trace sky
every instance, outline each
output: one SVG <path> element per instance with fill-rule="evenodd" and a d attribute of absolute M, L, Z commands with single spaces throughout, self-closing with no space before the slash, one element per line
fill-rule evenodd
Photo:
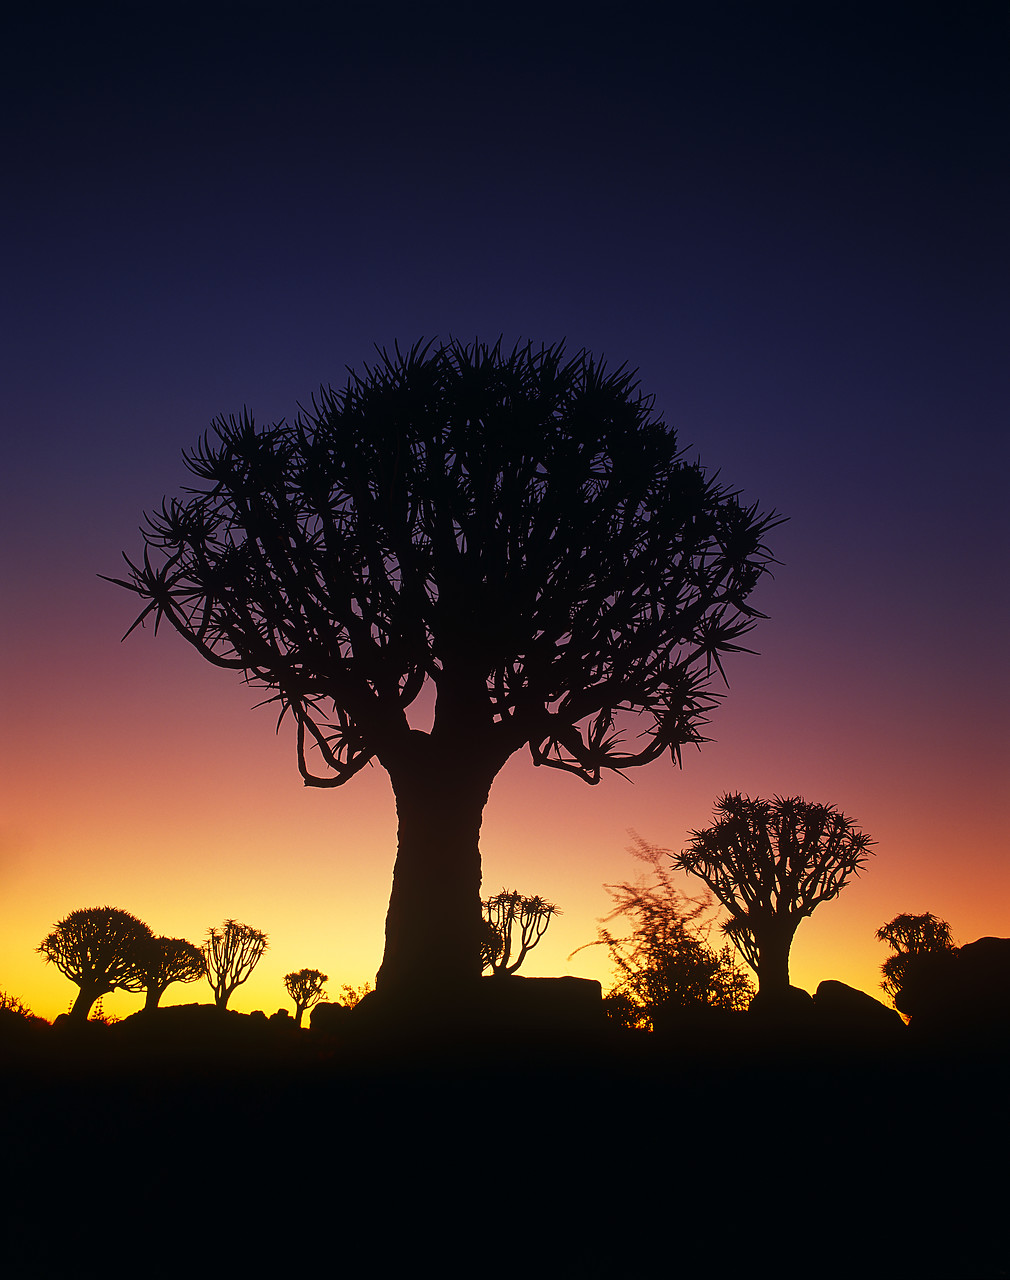
<path fill-rule="evenodd" d="M 0 514 L 3 603 L 0 619 L 0 986 L 49 1019 L 66 1010 L 77 990 L 34 950 L 56 922 L 76 908 L 110 904 L 196 943 L 228 917 L 266 931 L 270 949 L 231 1008 L 289 1008 L 282 975 L 306 966 L 327 972 L 331 994 L 375 978 L 396 844 L 393 793 L 378 766 L 331 792 L 301 786 L 291 736 L 234 673 L 213 669 L 171 632 L 134 631 L 135 598 L 101 580 L 140 549 L 142 516 L 187 482 L 182 458 L 218 415 L 242 411 L 272 423 L 390 346 L 419 338 L 558 341 L 631 366 L 684 447 L 748 500 L 789 518 L 768 540 L 778 563 L 756 593 L 755 655 L 737 655 L 704 748 L 590 786 L 516 755 L 494 783 L 481 834 L 485 888 L 544 895 L 562 910 L 521 972 L 611 979 L 603 949 L 584 951 L 611 905 L 605 886 L 637 877 L 631 837 L 679 850 L 725 791 L 834 803 L 877 841 L 866 872 L 798 928 L 791 980 L 809 990 L 829 977 L 875 993 L 886 951 L 873 932 L 900 911 L 942 915 L 959 941 L 1010 933 L 1007 803 L 1007 238 L 1005 18 L 998 4 L 626 6 L 597 22 L 583 6 L 384 8 L 379 16 L 310 4 L 36 5 L 0 32 L 4 171 Z M 164 1004 L 212 998 L 204 984 L 169 987 Z M 124 1017 L 144 998 L 117 992 L 104 1011 Z"/>

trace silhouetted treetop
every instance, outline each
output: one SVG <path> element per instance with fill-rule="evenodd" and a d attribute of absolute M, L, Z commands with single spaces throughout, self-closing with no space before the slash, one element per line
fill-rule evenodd
<path fill-rule="evenodd" d="M 168 620 L 209 662 L 239 671 L 295 722 L 298 767 L 307 786 L 338 787 L 375 759 L 388 771 L 398 805 L 398 848 L 378 990 L 390 983 L 429 986 L 478 977 L 481 951 L 479 828 L 491 784 L 509 756 L 526 747 L 535 763 L 567 770 L 595 784 L 604 770 L 642 765 L 700 741 L 723 655 L 737 650 L 758 615 L 748 598 L 772 559 L 763 539 L 779 518 L 761 514 L 686 458 L 627 368 L 611 371 L 585 351 L 566 358 L 563 346 L 448 344 L 398 349 L 349 379 L 341 391 L 323 390 L 295 420 L 258 428 L 250 414 L 220 419 L 186 461 L 197 483 L 146 521 L 144 554 L 117 583 L 146 602 L 136 622 Z M 431 730 L 412 729 L 406 713 L 427 687 L 435 694 Z"/>
<path fill-rule="evenodd" d="M 137 950 L 137 970 L 147 992 L 146 1009 L 158 1008 L 161 997 L 169 985 L 178 982 L 186 983 L 198 980 L 206 975 L 206 961 L 201 949 L 185 939 L 158 936 L 146 939 Z"/>
<path fill-rule="evenodd" d="M 747 598 L 771 559 L 762 539 L 777 520 L 746 507 L 682 453 L 627 369 L 609 372 L 584 351 L 567 360 L 562 348 L 464 346 L 415 346 L 351 377 L 341 392 L 325 390 L 297 420 L 258 429 L 250 415 L 220 419 L 186 462 L 201 484 L 148 520 L 145 558 L 122 584 L 149 602 L 139 617 L 167 618 L 211 663 L 240 670 L 267 688 L 298 724 L 298 764 L 309 785 L 338 786 L 409 731 L 405 714 L 428 678 L 449 695 L 454 715 L 486 720 L 505 756 L 527 744 L 536 763 L 569 769 L 595 783 L 602 768 L 640 764 L 697 740 L 713 663 L 737 646 L 757 615 Z M 621 749 L 613 721 L 621 708 L 647 713 L 646 731 Z M 328 776 L 309 768 L 305 744 L 316 746 Z"/>
<path fill-rule="evenodd" d="M 953 953 L 956 949 L 953 942 L 949 923 L 930 913 L 914 914 L 903 913 L 895 917 L 876 931 L 875 938 L 890 945 L 895 953 L 884 961 L 881 967 L 883 976 L 881 986 L 899 1008 L 902 993 L 910 974 L 918 967 L 921 958 Z"/>
<path fill-rule="evenodd" d="M 73 1020 L 86 1020 L 92 1006 L 99 997 L 117 989 L 138 992 L 144 990 L 145 981 L 140 968 L 142 947 L 152 936 L 149 926 L 126 911 L 106 906 L 73 911 L 58 924 L 36 949 L 80 989 L 70 1015 Z"/>

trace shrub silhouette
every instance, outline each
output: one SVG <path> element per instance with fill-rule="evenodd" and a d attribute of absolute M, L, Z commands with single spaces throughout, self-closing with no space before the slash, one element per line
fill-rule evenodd
<path fill-rule="evenodd" d="M 526 747 L 535 761 L 598 783 L 603 771 L 643 765 L 699 742 L 723 655 L 737 650 L 759 614 L 747 601 L 771 559 L 763 539 L 779 518 L 760 514 L 682 455 L 671 431 L 625 367 L 612 372 L 586 352 L 567 359 L 562 347 L 448 344 L 387 353 L 338 392 L 326 390 L 296 420 L 258 429 L 249 414 L 213 422 L 213 434 L 186 457 L 197 484 L 147 520 L 144 554 L 117 583 L 146 602 L 137 620 L 168 621 L 207 660 L 267 689 L 282 715 L 295 723 L 298 768 L 307 786 L 339 787 L 375 759 L 388 771 L 397 804 L 398 844 L 378 989 L 445 990 L 479 976 L 481 929 L 479 830 L 490 787 L 508 758 Z M 428 686 L 435 691 L 434 723 L 428 732 L 411 727 L 406 711 Z"/>
<path fill-rule="evenodd" d="M 557 907 L 538 896 L 525 896 L 515 891 L 503 890 L 482 903 L 484 918 L 488 927 L 482 951 L 483 968 L 489 968 L 495 976 L 511 975 L 518 970 L 528 953 L 542 938 L 553 916 L 560 914 Z M 519 948 L 513 959 L 513 948 Z"/>
<path fill-rule="evenodd" d="M 317 970 L 305 968 L 285 975 L 284 980 L 286 990 L 295 1004 L 296 1009 L 295 1026 L 301 1027 L 304 1013 L 324 998 L 322 989 L 329 976 Z"/>
<path fill-rule="evenodd" d="M 80 989 L 69 1015 L 72 1022 L 86 1022 L 91 1008 L 100 997 L 118 988 L 135 993 L 144 990 L 145 983 L 139 967 L 141 945 L 153 936 L 148 926 L 128 912 L 107 906 L 73 911 L 43 940 L 37 950 Z"/>
<path fill-rule="evenodd" d="M 247 925 L 228 919 L 220 931 L 212 927 L 202 950 L 206 966 L 206 975 L 214 993 L 215 1003 L 219 1008 L 226 1008 L 229 998 L 236 988 L 246 981 L 267 948 L 267 935 Z"/>
<path fill-rule="evenodd" d="M 836 897 L 851 876 L 861 871 L 874 843 L 833 806 L 810 803 L 800 798 L 753 799 L 729 793 L 718 800 L 715 810 L 716 821 L 711 828 L 691 833 L 691 843 L 681 853 L 672 855 L 674 867 L 700 877 L 730 914 L 722 927 L 757 974 L 761 998 L 785 999 L 789 991 L 788 955 L 797 926 L 819 904 Z"/>
<path fill-rule="evenodd" d="M 145 1008 L 149 1010 L 157 1008 L 161 998 L 168 986 L 176 982 L 188 983 L 206 976 L 206 960 L 201 949 L 184 939 L 157 936 L 146 940 L 138 950 L 137 968 L 147 993 Z"/>
<path fill-rule="evenodd" d="M 604 1000 L 608 1017 L 619 1025 L 652 1030 L 661 1022 L 687 1010 L 711 1009 L 735 1012 L 747 1008 L 754 989 L 738 965 L 729 944 L 717 951 L 707 943 L 713 919 L 711 898 L 688 898 L 676 889 L 667 868 L 669 853 L 636 838 L 631 854 L 651 869 L 651 876 L 634 881 L 605 886 L 616 906 L 601 922 L 596 941 L 586 946 L 606 946 L 619 980 Z M 620 936 L 608 926 L 619 918 L 631 925 L 631 931 Z"/>

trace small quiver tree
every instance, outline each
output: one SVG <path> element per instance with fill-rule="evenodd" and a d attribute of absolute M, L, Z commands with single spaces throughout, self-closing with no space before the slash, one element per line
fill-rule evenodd
<path fill-rule="evenodd" d="M 138 970 L 147 991 L 145 1010 L 157 1009 L 161 998 L 168 986 L 176 982 L 195 982 L 206 975 L 206 961 L 201 949 L 187 940 L 162 936 L 147 939 L 138 949 Z"/>
<path fill-rule="evenodd" d="M 301 1027 L 304 1013 L 320 1001 L 323 995 L 323 987 L 328 980 L 328 976 L 320 971 L 308 968 L 288 973 L 284 978 L 285 988 L 296 1007 L 295 1026 Z"/>
<path fill-rule="evenodd" d="M 221 930 L 210 928 L 202 950 L 206 965 L 206 975 L 214 993 L 216 1006 L 225 1009 L 233 991 L 247 980 L 267 948 L 267 935 L 247 925 L 228 919 Z"/>
<path fill-rule="evenodd" d="M 128 912 L 106 906 L 73 911 L 43 940 L 37 950 L 80 989 L 69 1015 L 72 1021 L 85 1023 L 96 1000 L 116 989 L 137 993 L 144 990 L 145 983 L 139 967 L 141 947 L 152 935 L 149 927 Z"/>
<path fill-rule="evenodd" d="M 850 877 L 862 870 L 874 842 L 833 806 L 810 803 L 798 797 L 764 800 L 729 793 L 716 801 L 714 826 L 691 834 L 691 843 L 681 853 L 672 855 L 675 868 L 700 877 L 730 914 L 722 928 L 758 975 L 759 992 L 774 998 L 786 998 L 789 988 L 789 953 L 797 925 L 821 903 L 837 896 Z"/>
<path fill-rule="evenodd" d="M 518 970 L 528 953 L 542 938 L 553 916 L 561 914 L 557 907 L 538 896 L 525 897 L 516 891 L 504 890 L 481 903 L 487 928 L 481 954 L 484 967 L 497 976 L 511 975 Z"/>

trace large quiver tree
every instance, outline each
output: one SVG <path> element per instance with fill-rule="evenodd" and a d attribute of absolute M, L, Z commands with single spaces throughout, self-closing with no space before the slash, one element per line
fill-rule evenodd
<path fill-rule="evenodd" d="M 70 1012 L 71 1021 L 86 1021 L 96 999 L 117 989 L 136 993 L 144 990 L 145 982 L 141 969 L 142 949 L 152 936 L 150 928 L 130 913 L 108 906 L 74 910 L 58 924 L 36 949 L 80 989 Z"/>
<path fill-rule="evenodd" d="M 378 987 L 449 985 L 479 975 L 481 930 L 479 829 L 491 782 L 510 755 L 526 746 L 536 764 L 567 770 L 595 784 L 603 771 L 644 764 L 699 742 L 721 656 L 736 649 L 757 615 L 748 598 L 770 559 L 763 539 L 777 518 L 758 514 L 680 453 L 675 438 L 624 367 L 611 373 L 584 351 L 567 360 L 561 346 L 535 348 L 450 344 L 388 355 L 337 392 L 325 390 L 297 420 L 258 429 L 249 415 L 221 420 L 186 461 L 198 484 L 147 521 L 145 556 L 120 583 L 147 601 L 140 618 L 166 619 L 208 660 L 265 687 L 296 727 L 298 766 L 307 786 L 339 787 L 374 759 L 389 772 L 398 808 L 398 847 Z M 410 728 L 407 712 L 426 686 L 434 688 L 431 730 Z M 625 717 L 634 720 L 634 737 L 621 733 Z"/>

